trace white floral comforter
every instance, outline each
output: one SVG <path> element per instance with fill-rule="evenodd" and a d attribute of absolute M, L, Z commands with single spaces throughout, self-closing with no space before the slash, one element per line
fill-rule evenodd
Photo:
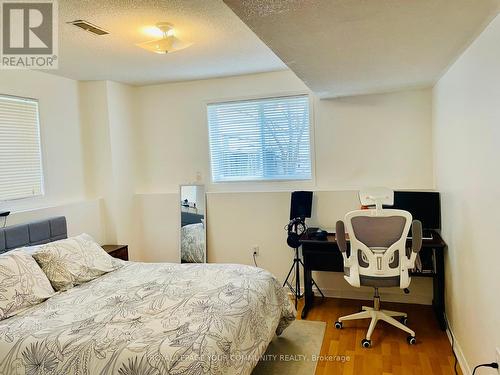
<path fill-rule="evenodd" d="M 82 375 L 115 374 L 123 375 L 198 374 L 250 374 L 275 333 L 280 334 L 294 319 L 295 313 L 285 292 L 275 278 L 268 272 L 258 268 L 240 265 L 200 264 L 186 265 L 125 262 L 123 267 L 87 283 L 56 295 L 44 302 L 16 316 L 0 321 L 0 374 L 61 375 L 77 374 Z"/>
<path fill-rule="evenodd" d="M 189 224 L 181 227 L 181 258 L 182 262 L 193 263 L 205 263 L 205 229 L 203 223 L 197 223 L 195 224 Z"/>

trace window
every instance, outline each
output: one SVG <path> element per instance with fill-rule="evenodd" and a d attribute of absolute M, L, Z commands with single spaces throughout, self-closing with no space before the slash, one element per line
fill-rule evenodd
<path fill-rule="evenodd" d="M 307 95 L 218 103 L 208 105 L 208 120 L 211 158 L 212 178 L 214 182 L 262 180 L 306 180 L 311 178 L 310 131 L 309 100 Z"/>
<path fill-rule="evenodd" d="M 31 197 L 43 194 L 43 179 L 41 161 L 40 136 L 39 129 L 38 102 L 34 100 L 0 95 L 0 201 Z"/>

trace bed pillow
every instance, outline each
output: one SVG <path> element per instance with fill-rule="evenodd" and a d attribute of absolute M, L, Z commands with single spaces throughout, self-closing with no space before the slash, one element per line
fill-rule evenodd
<path fill-rule="evenodd" d="M 55 292 L 50 283 L 47 277 L 31 255 L 22 251 L 13 251 L 0 256 L 0 320 L 13 316 L 29 307 L 40 303 L 52 296 Z"/>
<path fill-rule="evenodd" d="M 78 236 L 41 245 L 36 251 L 33 256 L 47 276 L 55 291 L 65 291 L 77 285 L 83 284 L 120 267 L 120 265 L 96 243 L 92 237 L 86 234 L 82 234 Z"/>
<path fill-rule="evenodd" d="M 22 251 L 30 255 L 31 256 L 37 251 L 40 245 L 34 245 L 32 246 L 27 246 L 14 250 L 15 251 Z"/>

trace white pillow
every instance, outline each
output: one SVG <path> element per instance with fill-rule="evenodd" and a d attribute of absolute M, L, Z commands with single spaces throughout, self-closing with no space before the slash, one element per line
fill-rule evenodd
<path fill-rule="evenodd" d="M 31 246 L 27 246 L 13 250 L 14 251 L 22 251 L 30 255 L 30 256 L 34 254 L 38 249 L 40 245 L 35 245 Z"/>
<path fill-rule="evenodd" d="M 78 236 L 41 245 L 33 254 L 33 256 L 47 276 L 56 291 L 63 291 L 92 280 L 119 267 L 112 257 L 108 254 L 87 234 L 82 234 Z"/>
<path fill-rule="evenodd" d="M 31 255 L 22 251 L 14 251 L 0 255 L 0 320 L 10 317 L 24 310 L 29 307 L 40 303 L 55 294 L 54 290 L 46 276 Z"/>

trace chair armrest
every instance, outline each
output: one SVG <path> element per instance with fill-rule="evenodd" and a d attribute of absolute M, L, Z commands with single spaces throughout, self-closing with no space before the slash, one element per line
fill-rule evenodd
<path fill-rule="evenodd" d="M 344 253 L 347 251 L 347 246 L 345 230 L 344 222 L 339 220 L 336 224 L 336 241 L 341 252 Z"/>
<path fill-rule="evenodd" d="M 421 250 L 422 242 L 422 223 L 418 220 L 414 220 L 412 223 L 411 232 L 412 230 L 412 251 L 413 253 L 417 253 Z"/>

